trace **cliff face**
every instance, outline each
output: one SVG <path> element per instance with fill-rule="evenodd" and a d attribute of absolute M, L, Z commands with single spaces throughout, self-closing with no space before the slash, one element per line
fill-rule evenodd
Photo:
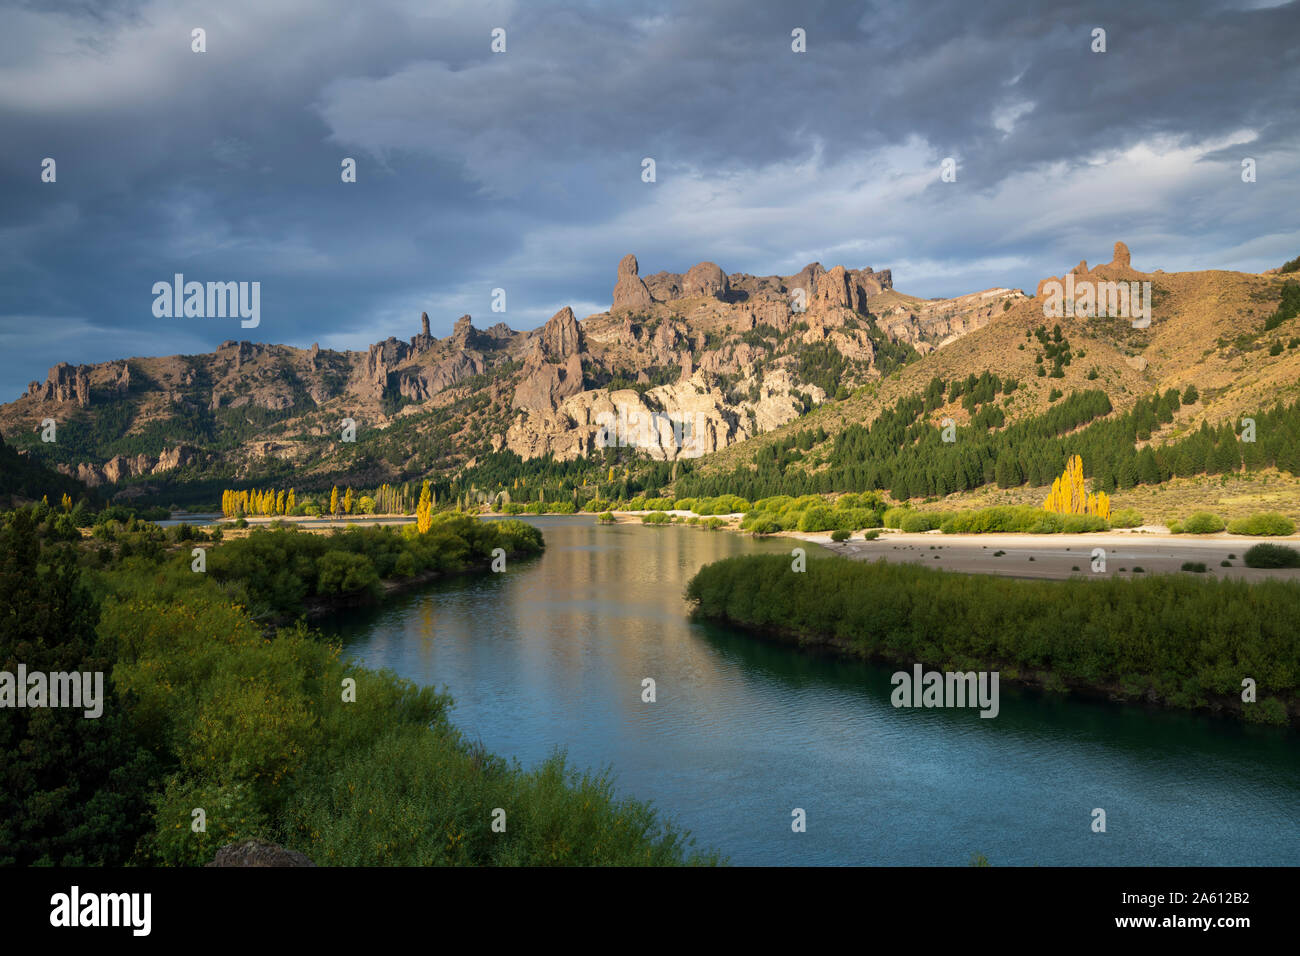
<path fill-rule="evenodd" d="M 333 467 L 345 418 L 371 436 L 409 418 L 419 434 L 437 433 L 443 469 L 505 447 L 527 458 L 549 453 L 565 460 L 597 449 L 603 419 L 638 423 L 635 442 L 656 459 L 708 453 L 786 423 L 840 387 L 849 388 L 880 378 L 882 349 L 931 351 L 995 318 L 1002 302 L 1023 294 L 1001 289 L 937 303 L 894 293 L 890 271 L 809 265 L 791 277 L 728 274 L 714 262 L 701 262 L 683 273 L 658 272 L 642 279 L 637 258 L 628 254 L 617 264 L 611 309 L 580 320 L 565 306 L 538 329 L 522 333 L 500 323 L 482 331 L 463 315 L 445 339 L 432 336 L 426 312 L 411 339 L 388 338 L 359 353 L 228 340 L 208 355 L 138 358 L 81 366 L 59 363 L 15 401 L 0 407 L 0 431 L 33 448 L 40 421 L 52 417 L 61 425 L 60 440 L 39 451 L 88 484 L 115 484 L 185 468 L 251 477 L 277 459 L 309 473 Z M 373 467 L 392 475 L 417 466 L 392 444 Z M 687 420 L 694 431 L 688 448 L 678 435 Z M 102 419 L 123 430 L 79 428 Z"/>

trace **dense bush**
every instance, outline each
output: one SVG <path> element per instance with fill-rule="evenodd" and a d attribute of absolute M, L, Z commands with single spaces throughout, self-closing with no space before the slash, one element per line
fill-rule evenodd
<path fill-rule="evenodd" d="M 671 523 L 671 517 L 662 511 L 653 511 L 642 516 L 642 523 L 649 525 L 665 525 Z"/>
<path fill-rule="evenodd" d="M 998 506 L 982 509 L 961 511 L 946 515 L 939 526 L 945 534 L 1015 533 L 1049 534 L 1058 533 L 1085 533 L 1103 531 L 1108 528 L 1107 521 L 1095 515 L 1061 514 L 1026 505 L 1022 506 Z"/>
<path fill-rule="evenodd" d="M 1125 508 L 1113 511 L 1109 520 L 1110 525 L 1115 528 L 1131 528 L 1143 525 L 1143 516 L 1136 509 L 1130 508 Z"/>
<path fill-rule="evenodd" d="M 377 596 L 380 580 L 409 577 L 426 572 L 451 573 L 489 562 L 493 549 L 501 547 L 509 554 L 535 554 L 544 547 L 540 530 L 520 520 L 483 521 L 468 515 L 449 512 L 434 515 L 431 530 L 421 535 L 410 525 L 400 531 L 381 526 L 355 526 L 323 536 L 288 527 L 274 530 L 259 529 L 240 540 L 228 542 L 208 553 L 208 575 L 249 606 L 257 617 L 289 618 L 300 612 L 305 601 L 311 598 L 363 600 Z"/>
<path fill-rule="evenodd" d="M 1174 533 L 1197 534 L 1209 534 L 1221 532 L 1225 527 L 1224 521 L 1217 516 L 1207 512 L 1196 512 L 1181 523 L 1180 531 Z"/>
<path fill-rule="evenodd" d="M 1253 536 L 1288 536 L 1295 533 L 1295 523 L 1285 516 L 1275 512 L 1256 513 L 1248 518 L 1234 519 L 1228 523 L 1227 530 L 1233 534 Z"/>
<path fill-rule="evenodd" d="M 1178 707 L 1202 706 L 1213 696 L 1238 701 L 1242 676 L 1252 676 L 1275 701 L 1273 715 L 1300 707 L 1300 634 L 1293 624 L 1300 616 L 1300 584 L 1282 581 L 1247 582 L 1166 575 L 1090 580 L 1039 581 L 949 573 L 906 564 L 866 563 L 833 558 L 810 560 L 804 573 L 792 573 L 785 555 L 734 557 L 705 566 L 688 584 L 687 595 L 703 616 L 813 644 L 833 642 L 860 657 L 924 663 L 943 669 L 983 668 L 1051 673 L 1056 680 L 1099 688 L 1123 683 L 1137 693 L 1150 692 Z M 1249 720 L 1269 717 L 1262 701 L 1259 710 L 1245 710 Z"/>
<path fill-rule="evenodd" d="M 1246 551 L 1243 559 L 1246 566 L 1254 568 L 1293 568 L 1300 567 L 1300 551 L 1286 546 L 1267 543 L 1262 543 L 1253 546 Z"/>
<path fill-rule="evenodd" d="M 850 537 L 850 532 L 842 529 L 837 529 L 831 533 L 831 540 L 837 542 L 842 542 L 846 540 Z"/>
<path fill-rule="evenodd" d="M 897 507 L 893 507 L 885 511 L 882 517 L 884 527 L 894 529 L 901 529 L 902 520 L 911 512 L 911 508 Z"/>
<path fill-rule="evenodd" d="M 939 527 L 945 515 L 935 512 L 910 511 L 902 517 L 899 527 L 901 531 L 909 533 L 926 532 Z"/>

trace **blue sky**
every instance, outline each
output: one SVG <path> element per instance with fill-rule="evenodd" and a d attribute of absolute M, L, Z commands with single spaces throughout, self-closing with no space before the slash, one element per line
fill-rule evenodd
<path fill-rule="evenodd" d="M 1127 241 L 1137 269 L 1267 269 L 1300 254 L 1300 55 L 1300 4 L 1164 2 L 709 3 L 429 2 L 56 2 L 0 4 L 0 401 L 12 399 L 56 362 L 209 351 L 230 338 L 349 349 L 416 333 L 421 310 L 444 336 L 459 315 L 531 329 L 566 304 L 581 316 L 608 308 L 619 257 L 635 252 L 643 275 L 712 259 L 729 272 L 793 274 L 809 262 L 892 269 L 897 289 L 921 296 L 948 296 L 1002 284 L 1027 288 L 1079 261 L 1108 261 L 1114 240 Z M 179 272 L 194 280 L 261 282 L 261 327 L 243 331 L 236 319 L 155 319 L 151 286 Z M 357 159 L 358 182 L 340 182 L 342 158 Z M 957 182 L 939 181 L 944 157 L 957 160 Z M 492 289 L 506 289 L 506 314 L 490 312 Z M 43 158 L 57 160 L 57 182 L 40 182 Z M 1257 182 L 1241 182 L 1242 158 L 1257 161 Z M 807 53 L 791 52 L 792 29 L 806 30 Z M 656 159 L 657 182 L 641 181 L 642 158 Z M 206 30 L 207 53 L 191 52 L 193 28 Z M 506 30 L 506 53 L 491 52 L 491 31 Z M 1090 51 L 1096 27 L 1106 29 L 1106 53 Z"/>

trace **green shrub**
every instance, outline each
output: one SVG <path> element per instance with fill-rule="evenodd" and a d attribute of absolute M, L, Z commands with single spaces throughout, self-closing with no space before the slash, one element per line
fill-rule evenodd
<path fill-rule="evenodd" d="M 1253 568 L 1293 568 L 1300 567 L 1300 551 L 1286 546 L 1268 543 L 1259 543 L 1246 551 L 1243 559 L 1246 566 Z"/>
<path fill-rule="evenodd" d="M 899 527 L 901 531 L 909 533 L 927 532 L 938 527 L 943 517 L 938 513 L 932 512 L 911 511 L 902 517 Z"/>
<path fill-rule="evenodd" d="M 609 512 L 604 512 L 598 515 L 598 521 L 603 524 L 611 524 L 615 522 L 615 518 L 613 514 Z"/>
<path fill-rule="evenodd" d="M 864 532 L 863 538 L 868 541 L 872 541 L 878 539 L 882 532 L 878 529 L 874 528 Z"/>
<path fill-rule="evenodd" d="M 1181 569 L 1183 571 L 1198 573 L 1206 573 L 1208 569 L 1204 562 L 1189 562 L 1182 562 Z"/>
<path fill-rule="evenodd" d="M 908 514 L 912 513 L 912 509 L 905 507 L 894 507 L 886 510 L 883 515 L 883 523 L 886 528 L 895 529 L 901 529 L 901 525 L 903 520 Z"/>
<path fill-rule="evenodd" d="M 850 532 L 842 529 L 837 529 L 831 532 L 831 540 L 837 542 L 842 542 L 846 540 L 850 537 Z"/>
<path fill-rule="evenodd" d="M 1192 534 L 1210 534 L 1223 531 L 1225 527 L 1224 521 L 1217 516 L 1207 512 L 1197 512 L 1186 519 L 1182 524 L 1181 533 Z"/>
<path fill-rule="evenodd" d="M 649 525 L 663 525 L 671 523 L 671 517 L 662 511 L 653 511 L 642 516 L 642 523 Z"/>
<path fill-rule="evenodd" d="M 1227 524 L 1228 533 L 1253 536 L 1289 536 L 1295 533 L 1295 523 L 1280 513 L 1272 512 L 1256 513 L 1248 518 L 1234 519 Z"/>
<path fill-rule="evenodd" d="M 816 532 L 833 530 L 838 527 L 836 514 L 829 508 L 822 505 L 805 510 L 799 518 L 797 527 L 800 532 Z"/>
<path fill-rule="evenodd" d="M 1143 523 L 1143 518 L 1140 512 L 1132 508 L 1126 508 L 1113 511 L 1109 522 L 1112 527 L 1119 528 L 1129 528 L 1141 526 Z"/>

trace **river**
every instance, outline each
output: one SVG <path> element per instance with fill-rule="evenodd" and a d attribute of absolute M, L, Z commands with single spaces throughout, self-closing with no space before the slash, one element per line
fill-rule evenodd
<path fill-rule="evenodd" d="M 512 563 L 505 573 L 450 579 L 375 607 L 339 615 L 328 627 L 364 664 L 447 690 L 455 697 L 454 722 L 469 736 L 529 767 L 561 747 L 576 767 L 613 769 L 618 792 L 646 800 L 738 865 L 964 865 L 977 853 L 995 865 L 1300 865 L 1300 741 L 1295 733 L 1200 715 L 1046 695 L 1002 686 L 999 717 L 981 720 L 976 710 L 896 709 L 890 705 L 891 668 L 817 657 L 689 620 L 682 593 L 693 572 L 710 561 L 742 552 L 786 551 L 798 543 L 681 527 L 598 526 L 590 516 L 530 518 L 547 536 L 544 556 Z M 654 679 L 657 702 L 642 703 L 642 679 Z M 807 832 L 792 832 L 793 809 L 806 811 Z M 1095 808 L 1106 810 L 1106 833 L 1092 832 Z"/>

